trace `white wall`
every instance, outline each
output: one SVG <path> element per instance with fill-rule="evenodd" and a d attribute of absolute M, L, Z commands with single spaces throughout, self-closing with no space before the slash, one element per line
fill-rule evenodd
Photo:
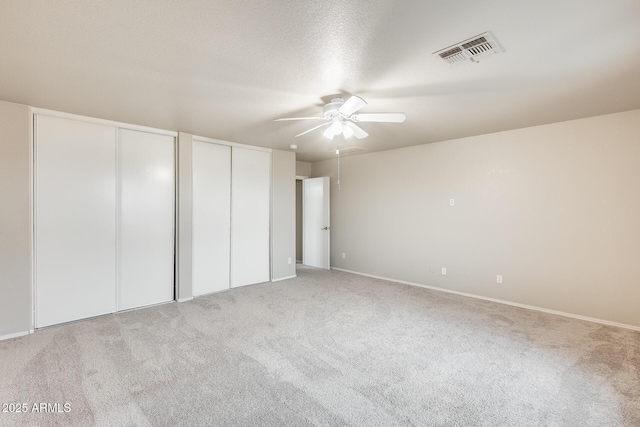
<path fill-rule="evenodd" d="M 27 106 L 0 101 L 0 338 L 27 333 L 32 327 L 32 290 L 31 277 L 32 271 L 31 208 L 30 112 Z"/>
<path fill-rule="evenodd" d="M 331 199 L 332 231 L 331 241 L 332 266 L 359 272 L 636 326 L 640 326 L 640 267 L 640 109 L 627 112 L 356 156 L 341 159 L 341 191 L 332 179 Z M 336 176 L 336 160 L 313 163 L 311 176 Z M 504 284 L 496 284 L 497 274 L 504 275 Z M 449 198 L 455 198 L 455 207 L 449 207 Z M 447 276 L 439 274 L 442 267 L 447 267 Z"/>
<path fill-rule="evenodd" d="M 272 280 L 291 277 L 296 275 L 296 237 L 295 232 L 296 217 L 295 196 L 295 182 L 296 170 L 295 153 L 273 149 L 272 154 L 272 266 Z"/>

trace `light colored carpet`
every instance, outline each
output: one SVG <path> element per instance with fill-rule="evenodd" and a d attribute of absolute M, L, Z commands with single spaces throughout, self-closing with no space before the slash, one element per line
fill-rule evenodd
<path fill-rule="evenodd" d="M 242 425 L 485 426 L 640 426 L 640 333 L 344 273 L 300 268 L 297 279 L 236 289 L 199 298 L 187 303 L 171 304 L 107 316 L 41 330 L 32 335 L 0 342 L 0 402 L 44 403 L 70 403 L 70 413 L 0 414 L 0 425 Z"/>

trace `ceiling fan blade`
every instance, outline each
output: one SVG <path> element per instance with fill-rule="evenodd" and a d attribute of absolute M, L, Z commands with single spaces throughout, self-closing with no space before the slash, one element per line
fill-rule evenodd
<path fill-rule="evenodd" d="M 354 113 L 367 104 L 365 100 L 359 97 L 354 95 L 349 98 L 338 110 L 338 112 L 346 116 L 349 116 Z"/>
<path fill-rule="evenodd" d="M 324 117 L 299 117 L 297 118 L 284 118 L 274 119 L 274 121 L 284 121 L 303 120 L 326 120 L 326 118 Z"/>
<path fill-rule="evenodd" d="M 353 135 L 358 139 L 362 139 L 367 137 L 369 134 L 360 127 L 354 123 L 349 121 L 345 121 L 345 125 L 353 131 Z"/>
<path fill-rule="evenodd" d="M 403 113 L 363 113 L 361 114 L 357 114 L 352 117 L 352 119 L 358 122 L 378 122 L 401 123 L 406 120 L 406 115 Z"/>
<path fill-rule="evenodd" d="M 326 126 L 330 124 L 330 122 L 326 123 L 324 123 L 314 127 L 308 130 L 297 135 L 294 136 L 297 137 L 304 135 L 317 129 L 323 126 Z M 331 129 L 330 127 L 329 129 Z"/>

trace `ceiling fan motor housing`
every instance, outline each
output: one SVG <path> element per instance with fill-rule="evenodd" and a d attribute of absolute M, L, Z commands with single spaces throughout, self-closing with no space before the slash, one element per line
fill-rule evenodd
<path fill-rule="evenodd" d="M 344 99 L 340 97 L 335 97 L 337 98 L 332 98 L 330 103 L 326 104 L 323 109 L 323 117 L 330 119 L 334 117 L 339 114 L 338 109 L 345 103 Z"/>

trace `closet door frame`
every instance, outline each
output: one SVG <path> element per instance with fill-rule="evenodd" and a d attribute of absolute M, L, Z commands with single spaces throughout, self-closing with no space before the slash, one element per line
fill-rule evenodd
<path fill-rule="evenodd" d="M 32 203 L 31 212 L 32 231 L 31 235 L 32 247 L 31 265 L 32 277 L 32 291 L 31 308 L 33 316 L 31 332 L 35 331 L 36 319 L 37 284 L 36 267 L 37 269 L 36 249 L 37 223 L 35 214 L 37 197 L 36 190 L 37 179 L 35 165 L 37 153 L 35 151 L 36 138 L 35 131 L 35 115 L 42 115 L 111 126 L 116 127 L 116 138 L 119 129 L 126 129 L 165 135 L 175 138 L 174 165 L 175 180 L 176 186 L 174 196 L 174 284 L 175 290 L 174 297 L 177 298 L 179 285 L 177 276 L 179 237 L 176 229 L 178 214 L 177 210 L 178 204 L 178 177 L 180 172 L 178 162 L 178 132 L 108 120 L 34 107 L 30 107 L 30 124 L 31 142 L 30 146 L 31 156 L 30 166 L 31 170 L 31 199 Z M 238 147 L 272 153 L 271 149 L 193 135 L 193 141 L 207 142 L 232 147 Z M 272 185 L 272 168 L 270 168 L 269 185 L 270 196 L 269 201 L 269 268 L 271 276 L 272 260 Z M 231 276 L 231 262 L 229 268 Z M 230 275 L 230 284 L 233 279 Z M 116 210 L 113 215 L 118 215 Z M 230 257 L 232 255 L 230 246 Z M 116 284 L 116 293 L 118 287 Z M 117 293 L 115 297 L 117 302 Z"/>
<path fill-rule="evenodd" d="M 37 159 L 36 144 L 36 116 L 40 115 L 114 127 L 116 136 L 114 143 L 117 148 L 119 128 L 174 137 L 174 184 L 177 184 L 178 165 L 177 160 L 177 144 L 178 132 L 137 125 L 85 116 L 34 107 L 30 107 L 30 145 L 31 157 L 30 161 L 31 175 L 31 199 L 32 203 L 31 210 L 32 232 L 31 236 L 32 248 L 31 264 L 32 278 L 32 297 L 31 301 L 32 323 L 31 333 L 36 329 L 37 285 L 37 259 L 36 255 L 37 225 L 37 174 L 36 163 Z M 175 220 L 177 216 L 177 185 L 175 185 L 173 210 L 174 224 L 173 234 L 174 238 L 173 244 L 174 262 L 174 302 L 176 295 L 175 267 L 177 264 L 177 237 Z M 113 218 L 117 218 L 119 208 L 118 193 L 116 199 L 116 209 Z M 114 282 L 115 288 L 114 299 L 118 302 L 118 284 Z M 116 228 L 116 239 L 120 231 Z M 115 265 L 117 254 L 113 261 Z M 116 166 L 116 180 L 118 171 Z M 116 269 L 116 278 L 118 273 Z"/>

